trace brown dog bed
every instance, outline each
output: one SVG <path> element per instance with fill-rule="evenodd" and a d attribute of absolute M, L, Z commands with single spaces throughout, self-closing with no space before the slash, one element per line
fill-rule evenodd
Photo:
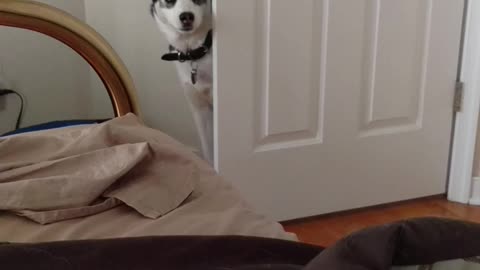
<path fill-rule="evenodd" d="M 6 243 L 0 246 L 0 269 L 45 269 L 134 270 L 160 269 L 175 270 L 201 270 L 205 269 L 220 270 L 242 269 L 249 270 L 265 269 L 280 270 L 300 269 L 311 270 L 347 270 L 386 270 L 396 266 L 430 265 L 440 262 L 455 260 L 462 262 L 476 263 L 475 257 L 480 255 L 480 225 L 445 219 L 427 218 L 405 221 L 364 230 L 347 237 L 328 249 L 299 243 L 271 239 L 231 236 L 198 237 L 194 236 L 176 236 L 63 242 L 32 244 L 24 244 Z M 462 269 L 453 264 L 452 269 Z"/>

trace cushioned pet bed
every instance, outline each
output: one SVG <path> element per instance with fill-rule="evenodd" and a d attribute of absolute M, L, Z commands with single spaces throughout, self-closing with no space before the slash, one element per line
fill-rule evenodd
<path fill-rule="evenodd" d="M 335 245 L 326 249 L 295 242 L 260 238 L 223 236 L 209 237 L 187 236 L 130 238 L 126 239 L 79 241 L 65 241 L 52 243 L 30 244 L 0 244 L 0 261 L 5 269 L 81 269 L 98 270 L 113 269 L 118 270 L 139 269 L 198 270 L 383 270 L 479 270 L 480 266 L 478 256 L 480 252 L 480 226 L 451 220 L 431 219 L 418 219 L 372 228 L 354 234 L 340 241 Z"/>

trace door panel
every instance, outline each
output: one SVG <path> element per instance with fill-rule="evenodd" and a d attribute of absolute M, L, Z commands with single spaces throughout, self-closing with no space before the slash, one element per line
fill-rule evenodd
<path fill-rule="evenodd" d="M 299 1 L 292 13 L 289 1 L 257 1 L 257 12 L 259 19 L 257 32 L 257 50 L 261 52 L 257 60 L 257 79 L 255 103 L 255 117 L 257 121 L 255 131 L 257 138 L 255 149 L 259 151 L 287 147 L 300 144 L 317 143 L 322 139 L 324 79 L 325 75 L 325 54 L 320 48 L 324 48 L 321 43 L 325 41 L 324 34 L 324 7 L 321 2 L 314 0 Z M 296 29 L 294 38 L 285 28 L 285 18 L 288 18 L 290 29 Z"/>
<path fill-rule="evenodd" d="M 367 136 L 377 134 L 393 133 L 403 130 L 407 131 L 421 128 L 422 123 L 428 58 L 430 37 L 432 4 L 432 0 L 420 1 L 384 1 L 376 0 L 368 2 L 367 7 L 366 37 L 364 57 L 365 82 L 363 86 L 362 121 L 362 133 Z"/>

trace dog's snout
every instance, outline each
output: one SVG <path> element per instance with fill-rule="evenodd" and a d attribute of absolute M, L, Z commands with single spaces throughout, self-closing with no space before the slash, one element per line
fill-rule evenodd
<path fill-rule="evenodd" d="M 195 15 L 191 12 L 185 12 L 181 14 L 180 15 L 180 21 L 185 25 L 189 25 L 193 23 L 195 19 Z"/>

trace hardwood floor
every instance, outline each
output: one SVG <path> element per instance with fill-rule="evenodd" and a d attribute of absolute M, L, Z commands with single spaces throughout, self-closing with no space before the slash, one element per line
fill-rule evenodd
<path fill-rule="evenodd" d="M 449 202 L 443 197 L 435 197 L 385 206 L 330 215 L 325 216 L 302 221 L 296 221 L 284 223 L 285 228 L 287 231 L 296 233 L 303 242 L 324 246 L 329 246 L 344 237 L 353 232 L 369 227 L 411 218 L 424 217 L 442 217 L 476 222 L 480 223 L 480 207 L 468 206 Z"/>

